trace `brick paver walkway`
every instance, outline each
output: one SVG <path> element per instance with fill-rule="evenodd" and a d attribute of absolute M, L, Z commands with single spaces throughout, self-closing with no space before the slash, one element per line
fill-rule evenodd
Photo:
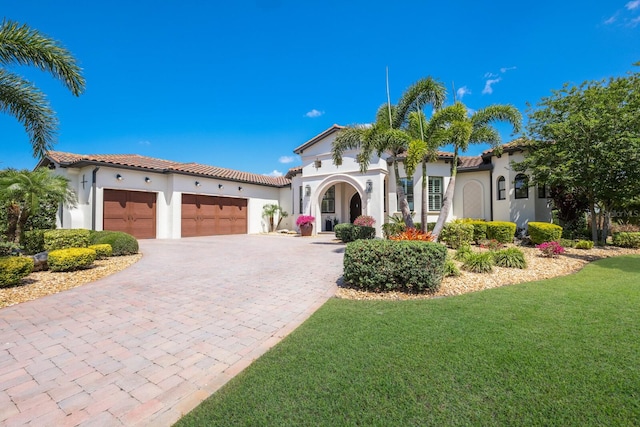
<path fill-rule="evenodd" d="M 0 310 L 0 426 L 68 426 L 171 425 L 298 326 L 333 294 L 342 269 L 343 246 L 332 242 L 332 236 L 300 237 L 244 235 L 186 239 L 140 241 L 143 259 L 128 269 L 102 280 L 54 295 Z"/>

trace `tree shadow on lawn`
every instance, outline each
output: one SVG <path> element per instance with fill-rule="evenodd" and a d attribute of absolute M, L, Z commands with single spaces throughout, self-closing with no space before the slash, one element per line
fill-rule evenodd
<path fill-rule="evenodd" d="M 640 255 L 620 255 L 603 259 L 602 262 L 598 262 L 597 265 L 602 268 L 613 269 L 633 273 L 640 274 Z"/>

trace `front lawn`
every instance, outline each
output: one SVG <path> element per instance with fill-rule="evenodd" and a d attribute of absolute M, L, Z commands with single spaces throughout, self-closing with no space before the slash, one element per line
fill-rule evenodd
<path fill-rule="evenodd" d="M 406 426 L 411 425 L 638 425 L 640 421 L 640 255 L 599 260 L 573 275 L 453 297 L 419 301 L 359 301 L 332 299 L 292 334 L 179 422 L 178 426 L 201 425 L 287 426 L 316 425 Z"/>

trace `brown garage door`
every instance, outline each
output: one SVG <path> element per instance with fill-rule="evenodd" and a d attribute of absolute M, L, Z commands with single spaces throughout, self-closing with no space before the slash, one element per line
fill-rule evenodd
<path fill-rule="evenodd" d="M 139 239 L 156 238 L 156 193 L 105 189 L 104 194 L 103 229 L 113 231 L 122 231 L 130 234 Z"/>
<path fill-rule="evenodd" d="M 188 194 L 182 194 L 182 218 L 181 233 L 182 237 L 187 237 L 232 234 L 247 234 L 247 199 L 240 199 L 223 197 Z"/>

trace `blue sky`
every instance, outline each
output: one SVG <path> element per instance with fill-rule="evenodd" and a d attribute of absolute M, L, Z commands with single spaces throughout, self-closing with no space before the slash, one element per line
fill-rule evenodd
<path fill-rule="evenodd" d="M 77 57 L 87 79 L 87 91 L 77 99 L 47 74 L 27 68 L 13 68 L 45 92 L 60 121 L 56 150 L 78 153 L 133 153 L 177 161 L 196 162 L 257 173 L 284 173 L 298 162 L 291 150 L 335 123 L 346 125 L 373 121 L 377 108 L 386 101 L 385 68 L 389 66 L 391 97 L 393 103 L 410 84 L 427 75 L 445 82 L 451 103 L 453 87 L 468 108 L 478 109 L 493 103 L 510 103 L 526 114 L 527 103 L 534 104 L 564 84 L 622 75 L 637 68 L 631 65 L 640 60 L 640 1 L 543 1 L 531 2 L 495 1 L 333 1 L 256 0 L 236 1 L 84 1 L 6 0 L 3 5 L 3 17 L 29 25 L 58 40 Z M 10 115 L 0 115 L 0 167 L 31 168 L 37 163 L 31 156 L 31 146 L 21 125 Z M 512 137 L 508 128 L 501 129 L 505 143 Z M 473 147 L 468 154 L 476 154 L 486 147 Z"/>

